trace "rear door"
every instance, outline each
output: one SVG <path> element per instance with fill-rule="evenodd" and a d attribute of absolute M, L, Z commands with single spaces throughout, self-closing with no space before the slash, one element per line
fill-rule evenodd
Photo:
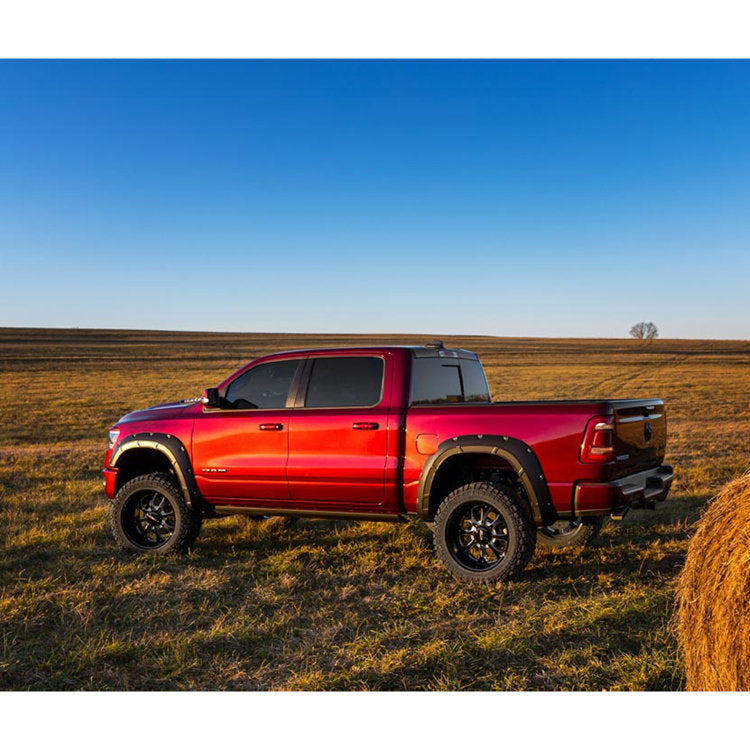
<path fill-rule="evenodd" d="M 388 400 L 391 368 L 386 367 L 386 355 L 319 355 L 309 359 L 297 404 L 290 417 L 287 473 L 292 500 L 322 509 L 346 504 L 353 511 L 371 509 L 383 504 L 388 443 Z"/>

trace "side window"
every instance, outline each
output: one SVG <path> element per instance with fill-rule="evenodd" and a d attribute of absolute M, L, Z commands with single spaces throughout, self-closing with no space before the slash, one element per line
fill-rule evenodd
<path fill-rule="evenodd" d="M 487 381 L 484 370 L 480 362 L 476 360 L 463 359 L 461 362 L 462 378 L 464 390 L 464 400 L 467 402 L 490 402 L 491 398 Z"/>
<path fill-rule="evenodd" d="M 448 363 L 443 360 L 435 358 L 413 359 L 412 394 L 412 404 L 431 404 L 459 402 L 463 400 L 463 393 L 459 363 L 457 361 Z"/>
<path fill-rule="evenodd" d="M 311 371 L 305 401 L 305 407 L 361 407 L 374 406 L 381 401 L 384 369 L 384 360 L 376 357 L 322 357 L 314 360 Z"/>
<path fill-rule="evenodd" d="M 247 371 L 232 382 L 228 387 L 225 398 L 233 408 L 245 409 L 250 408 L 284 408 L 298 366 L 301 360 L 295 359 L 262 364 Z"/>
<path fill-rule="evenodd" d="M 411 405 L 418 405 L 467 402 L 490 402 L 490 395 L 483 369 L 479 361 L 462 359 L 452 361 L 434 357 L 413 359 Z"/>

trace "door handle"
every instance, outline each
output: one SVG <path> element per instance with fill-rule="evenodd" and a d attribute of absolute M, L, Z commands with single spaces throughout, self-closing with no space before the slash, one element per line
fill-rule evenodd
<path fill-rule="evenodd" d="M 261 423 L 259 427 L 260 431 L 278 431 L 283 429 L 283 424 L 279 423 Z"/>
<path fill-rule="evenodd" d="M 375 430 L 379 429 L 379 423 L 375 422 L 354 422 L 352 426 L 353 430 Z"/>

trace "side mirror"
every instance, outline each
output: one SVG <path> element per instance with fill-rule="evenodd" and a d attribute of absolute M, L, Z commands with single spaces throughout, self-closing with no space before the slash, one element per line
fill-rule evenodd
<path fill-rule="evenodd" d="M 201 400 L 203 404 L 211 408 L 220 408 L 222 401 L 217 388 L 209 388 L 204 390 L 203 395 Z"/>

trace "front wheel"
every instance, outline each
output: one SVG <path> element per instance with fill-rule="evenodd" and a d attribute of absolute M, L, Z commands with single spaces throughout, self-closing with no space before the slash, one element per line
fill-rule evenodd
<path fill-rule="evenodd" d="M 599 516 L 586 519 L 579 518 L 567 520 L 560 520 L 551 525 L 538 529 L 538 541 L 544 546 L 552 548 L 562 548 L 572 546 L 587 546 L 597 537 L 604 523 L 604 518 Z"/>
<path fill-rule="evenodd" d="M 466 581 L 507 581 L 519 575 L 526 566 L 534 553 L 536 538 L 536 529 L 519 499 L 512 491 L 485 482 L 478 482 L 462 486 L 450 493 L 439 507 L 434 520 L 434 544 L 438 556 L 454 577 Z"/>
<path fill-rule="evenodd" d="M 202 516 L 188 506 L 179 487 L 175 484 L 170 474 L 154 473 L 133 478 L 121 487 L 110 507 L 109 517 L 112 533 L 121 548 L 132 551 L 162 554 L 185 551 L 191 547 L 197 537 L 201 527 Z"/>

